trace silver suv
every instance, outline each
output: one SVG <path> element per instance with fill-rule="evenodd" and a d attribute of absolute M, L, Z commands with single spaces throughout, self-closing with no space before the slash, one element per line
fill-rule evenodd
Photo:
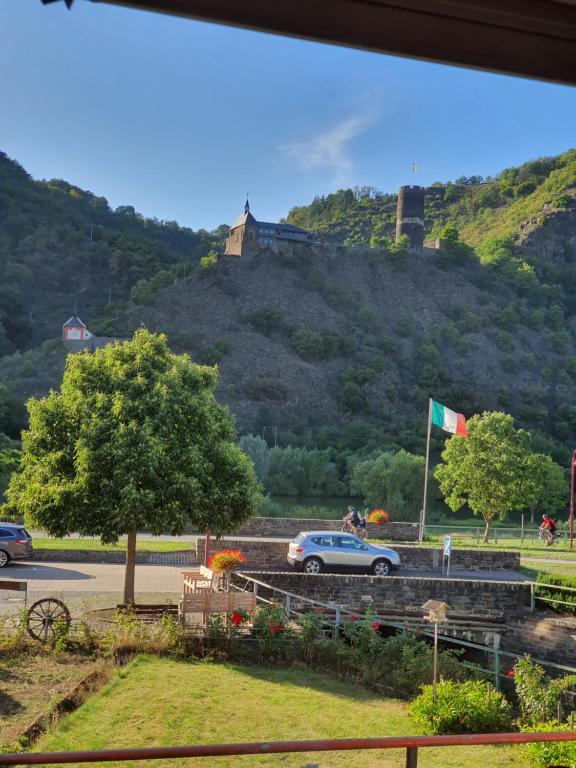
<path fill-rule="evenodd" d="M 22 559 L 30 559 L 33 555 L 32 538 L 23 526 L 7 523 L 0 522 L 0 568 L 7 566 L 11 560 Z"/>
<path fill-rule="evenodd" d="M 387 576 L 391 571 L 400 567 L 400 557 L 396 551 L 383 547 L 371 545 L 350 534 L 328 531 L 315 531 L 311 532 L 302 532 L 290 543 L 287 557 L 289 565 L 308 574 L 317 574 L 324 570 L 356 570 L 371 573 L 378 576 Z"/>

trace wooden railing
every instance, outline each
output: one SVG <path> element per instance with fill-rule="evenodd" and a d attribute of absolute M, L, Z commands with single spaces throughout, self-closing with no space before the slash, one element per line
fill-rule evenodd
<path fill-rule="evenodd" d="M 165 747 L 151 747 L 136 749 L 113 749 L 51 753 L 21 753 L 0 755 L 0 766 L 28 765 L 83 764 L 98 762 L 109 763 L 143 760 L 173 760 L 187 758 L 218 757 L 222 756 L 306 753 L 402 749 L 406 752 L 406 768 L 417 768 L 418 750 L 424 748 L 518 744 L 550 742 L 576 742 L 576 732 L 571 732 L 509 733 L 430 736 L 361 738 L 347 739 L 327 739 L 269 742 L 256 742 Z"/>

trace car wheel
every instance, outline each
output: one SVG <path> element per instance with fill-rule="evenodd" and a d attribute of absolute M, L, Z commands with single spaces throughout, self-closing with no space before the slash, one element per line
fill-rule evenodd
<path fill-rule="evenodd" d="M 303 567 L 303 571 L 308 574 L 314 575 L 320 573 L 322 569 L 322 562 L 319 558 L 311 557 L 304 561 Z"/>
<path fill-rule="evenodd" d="M 374 562 L 372 566 L 372 573 L 377 576 L 387 576 L 390 572 L 390 565 L 389 561 L 381 559 Z"/>
<path fill-rule="evenodd" d="M 0 568 L 2 568 L 8 565 L 10 561 L 10 558 L 7 552 L 0 550 Z"/>

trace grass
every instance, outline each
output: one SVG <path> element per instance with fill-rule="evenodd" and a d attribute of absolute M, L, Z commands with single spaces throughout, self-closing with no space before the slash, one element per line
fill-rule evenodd
<path fill-rule="evenodd" d="M 115 544 L 102 544 L 98 538 L 46 538 L 34 537 L 33 544 L 35 550 L 78 550 L 101 551 L 126 551 L 126 541 L 122 540 Z M 137 540 L 137 550 L 145 552 L 170 552 L 190 550 L 194 542 L 187 541 L 143 540 Z"/>
<path fill-rule="evenodd" d="M 118 672 L 112 681 L 74 713 L 61 720 L 52 733 L 37 743 L 37 751 L 52 751 L 251 741 L 397 735 L 417 734 L 403 702 L 383 698 L 362 687 L 303 669 L 283 669 L 185 662 L 139 656 L 129 666 Z M 170 765 L 218 768 L 251 768 L 256 765 L 301 768 L 309 763 L 317 763 L 324 768 L 379 768 L 383 765 L 398 768 L 404 765 L 405 752 L 396 750 L 336 753 L 254 756 L 173 761 Z M 419 765 L 428 767 L 471 768 L 484 764 L 496 768 L 525 768 L 520 752 L 508 747 L 464 747 L 456 749 L 424 749 L 419 756 Z M 146 766 L 145 762 L 138 762 L 120 765 Z"/>
<path fill-rule="evenodd" d="M 547 563 L 545 562 L 535 567 L 525 564 L 520 566 L 520 572 L 535 581 L 539 573 L 552 576 L 559 576 L 576 577 L 576 565 L 559 563 Z"/>
<path fill-rule="evenodd" d="M 85 658 L 76 658 L 70 655 L 63 659 L 58 659 L 40 652 L 38 655 L 27 654 L 13 655 L 6 654 L 0 662 L 0 750 L 16 749 L 18 736 L 40 716 L 49 712 L 53 704 L 62 698 L 78 683 L 99 666 L 96 662 L 87 662 Z"/>

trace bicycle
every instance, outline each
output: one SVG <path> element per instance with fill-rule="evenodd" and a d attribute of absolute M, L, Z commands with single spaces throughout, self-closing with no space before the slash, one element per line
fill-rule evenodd
<path fill-rule="evenodd" d="M 365 523 L 360 523 L 357 527 L 353 526 L 350 521 L 345 520 L 341 528 L 341 533 L 350 533 L 356 536 L 362 540 L 364 540 L 369 536 L 365 527 Z"/>

